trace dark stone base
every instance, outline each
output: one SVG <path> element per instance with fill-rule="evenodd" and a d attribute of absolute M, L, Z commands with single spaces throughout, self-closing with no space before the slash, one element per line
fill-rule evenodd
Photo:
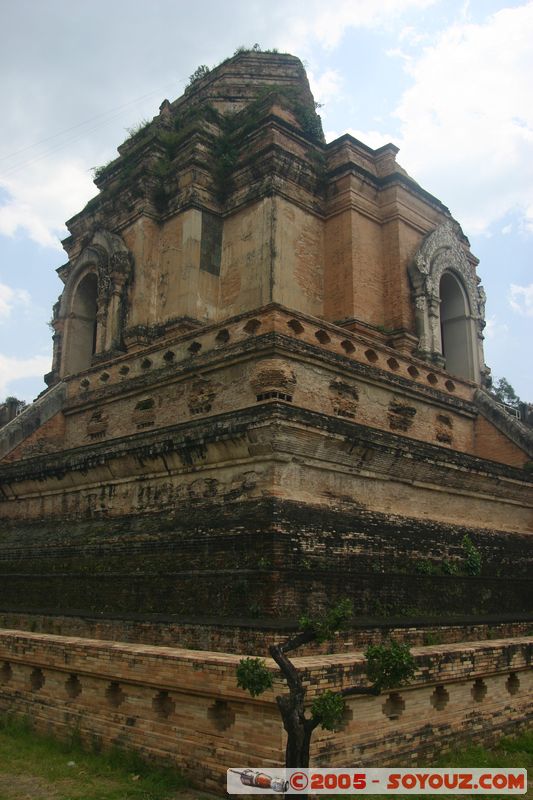
<path fill-rule="evenodd" d="M 236 502 L 221 506 L 203 500 L 179 510 L 179 516 L 140 516 L 109 520 L 68 521 L 61 523 L 28 523 L 4 529 L 0 545 L 0 606 L 1 610 L 85 616 L 172 615 L 229 619 L 297 620 L 303 612 L 313 613 L 343 597 L 352 598 L 357 615 L 377 620 L 419 618 L 436 620 L 452 616 L 523 615 L 531 613 L 533 540 L 527 535 L 493 532 L 366 512 L 333 510 L 274 500 Z M 482 574 L 469 576 L 462 541 L 466 533 L 482 556 Z"/>

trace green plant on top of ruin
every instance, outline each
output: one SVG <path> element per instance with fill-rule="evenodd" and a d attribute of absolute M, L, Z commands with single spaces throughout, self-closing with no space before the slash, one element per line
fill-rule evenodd
<path fill-rule="evenodd" d="M 91 169 L 92 174 L 95 181 L 99 179 L 106 171 L 107 169 L 116 159 L 111 159 L 105 163 L 105 164 L 93 167 Z"/>
<path fill-rule="evenodd" d="M 263 53 L 278 54 L 280 49 L 276 48 L 264 49 L 256 42 L 253 46 L 249 47 L 242 45 L 236 48 L 234 52 L 234 56 L 246 53 L 258 52 Z"/>
<path fill-rule="evenodd" d="M 441 563 L 441 567 L 443 574 L 450 575 L 457 575 L 459 571 L 456 563 L 445 559 Z"/>
<path fill-rule="evenodd" d="M 420 574 L 427 575 L 433 575 L 438 574 L 439 570 L 438 565 L 434 564 L 431 560 L 427 559 L 421 559 L 416 562 L 415 567 L 416 572 Z"/>
<path fill-rule="evenodd" d="M 151 121 L 144 118 L 135 125 L 126 129 L 128 134 L 128 139 L 133 139 L 140 136 L 142 134 L 147 131 L 151 124 Z"/>
<path fill-rule="evenodd" d="M 234 55 L 243 54 L 241 53 L 259 52 L 263 52 L 259 44 L 255 43 L 252 47 L 248 48 L 244 46 L 240 46 L 235 49 Z"/>
<path fill-rule="evenodd" d="M 203 64 L 199 65 L 189 77 L 188 82 L 185 88 L 188 89 L 197 81 L 209 74 L 211 70 L 207 65 Z"/>
<path fill-rule="evenodd" d="M 322 643 L 329 639 L 333 638 L 338 631 L 343 629 L 352 617 L 353 613 L 353 606 L 351 601 L 345 598 L 322 614 L 313 618 L 307 615 L 302 615 L 299 620 L 299 627 L 306 633 L 310 633 L 317 642 Z"/>

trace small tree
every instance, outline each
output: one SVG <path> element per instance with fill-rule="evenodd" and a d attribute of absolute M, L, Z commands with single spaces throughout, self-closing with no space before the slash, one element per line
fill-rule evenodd
<path fill-rule="evenodd" d="M 20 413 L 21 410 L 25 408 L 27 404 L 26 401 L 20 399 L 14 396 L 9 396 L 5 398 L 4 404 L 12 406 L 16 409 L 16 413 Z"/>
<path fill-rule="evenodd" d="M 27 405 L 25 401 L 12 396 L 7 396 L 3 402 L 0 401 L 0 427 L 6 424 L 16 417 Z"/>
<path fill-rule="evenodd" d="M 190 76 L 186 88 L 190 87 L 194 83 L 198 80 L 206 76 L 211 70 L 207 65 L 203 64 L 196 68 L 194 72 Z"/>
<path fill-rule="evenodd" d="M 507 380 L 505 377 L 501 377 L 493 385 L 492 392 L 496 400 L 517 409 L 521 401 L 513 387 Z"/>
<path fill-rule="evenodd" d="M 365 653 L 367 660 L 367 674 L 372 683 L 371 687 L 353 686 L 336 691 L 326 690 L 313 699 L 310 709 L 310 716 L 306 715 L 305 701 L 306 692 L 301 673 L 289 658 L 287 654 L 312 641 L 323 642 L 331 638 L 348 623 L 354 613 L 350 600 L 342 600 L 319 618 L 301 617 L 300 622 L 301 631 L 281 644 L 270 645 L 269 653 L 278 666 L 288 686 L 288 694 L 276 696 L 276 700 L 287 736 L 285 766 L 291 768 L 305 768 L 309 766 L 309 755 L 311 738 L 314 730 L 319 726 L 329 730 L 336 729 L 345 711 L 345 697 L 352 695 L 379 695 L 382 690 L 397 687 L 411 678 L 414 673 L 414 660 L 407 646 L 396 643 L 369 647 Z M 241 660 L 237 669 L 237 685 L 256 696 L 272 687 L 272 675 L 262 658 L 246 658 Z"/>

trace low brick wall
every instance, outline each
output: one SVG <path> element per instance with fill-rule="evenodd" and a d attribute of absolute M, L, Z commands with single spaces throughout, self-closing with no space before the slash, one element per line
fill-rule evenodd
<path fill-rule="evenodd" d="M 240 656 L 235 655 L 4 630 L 0 632 L 0 711 L 28 715 L 37 729 L 66 736 L 75 731 L 89 747 L 129 747 L 154 760 L 174 762 L 197 786 L 222 792 L 225 784 L 225 769 L 231 765 L 270 766 L 282 764 L 284 745 L 282 727 L 275 703 L 275 695 L 284 689 L 273 664 L 274 689 L 254 700 L 236 687 L 235 672 Z M 487 740 L 525 724 L 533 718 L 531 658 L 533 638 L 523 638 L 414 648 L 418 671 L 412 686 L 378 697 L 350 697 L 342 729 L 336 733 L 318 730 L 312 749 L 312 763 L 333 766 L 373 765 L 414 762 L 464 739 Z M 310 700 L 317 691 L 364 682 L 364 657 L 359 651 L 346 654 L 305 656 L 294 661 L 304 671 Z"/>
<path fill-rule="evenodd" d="M 298 630 L 296 620 L 276 621 L 268 620 L 244 621 L 240 620 L 216 621 L 205 619 L 178 619 L 153 615 L 138 615 L 130 617 L 94 617 L 71 614 L 39 614 L 0 610 L 0 629 L 12 629 L 57 635 L 145 644 L 152 644 L 196 650 L 237 653 L 248 655 L 268 655 L 268 648 Z M 343 636 L 320 644 L 316 642 L 307 644 L 298 651 L 301 656 L 323 653 L 344 653 L 365 648 L 371 644 L 380 644 L 390 639 L 413 646 L 445 644 L 459 642 L 504 639 L 533 635 L 533 623 L 529 615 L 524 619 L 503 620 L 495 617 L 482 620 L 465 617 L 461 619 L 432 621 L 422 619 L 381 621 L 366 620 L 344 632 Z"/>

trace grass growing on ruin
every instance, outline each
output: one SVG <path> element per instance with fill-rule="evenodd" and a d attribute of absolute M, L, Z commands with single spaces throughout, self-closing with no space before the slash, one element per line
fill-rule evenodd
<path fill-rule="evenodd" d="M 489 749 L 479 746 L 464 747 L 450 752 L 435 762 L 432 766 L 442 768 L 448 767 L 491 768 L 526 768 L 528 772 L 528 790 L 526 794 L 516 795 L 525 800 L 533 800 L 533 729 L 516 736 L 502 738 L 494 748 Z M 432 795 L 369 795 L 361 793 L 351 798 L 374 800 L 391 800 L 395 797 L 402 800 L 409 798 L 413 800 L 425 800 Z M 473 795 L 438 795 L 438 797 L 465 798 L 471 797 L 476 800 L 487 798 L 491 800 L 508 800 L 513 795 L 505 794 L 498 794 L 482 795 L 477 793 Z"/>
<path fill-rule="evenodd" d="M 176 770 L 159 768 L 149 765 L 134 754 L 118 751 L 107 753 L 86 753 L 75 736 L 65 743 L 35 734 L 27 722 L 5 717 L 0 719 L 0 800 L 117 800 L 192 800 L 201 796 L 198 792 L 188 790 L 184 779 Z"/>

